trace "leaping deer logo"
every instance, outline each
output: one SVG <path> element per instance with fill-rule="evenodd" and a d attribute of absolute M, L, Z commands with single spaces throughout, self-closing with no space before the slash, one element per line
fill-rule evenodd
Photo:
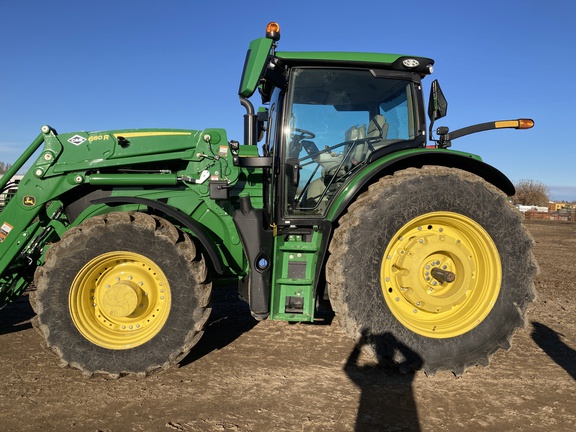
<path fill-rule="evenodd" d="M 26 206 L 34 206 L 36 202 L 35 197 L 33 196 L 25 196 L 23 199 L 23 205 Z"/>

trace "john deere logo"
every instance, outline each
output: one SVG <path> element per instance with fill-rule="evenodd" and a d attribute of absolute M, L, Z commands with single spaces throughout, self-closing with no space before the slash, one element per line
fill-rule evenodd
<path fill-rule="evenodd" d="M 36 202 L 36 200 L 34 196 L 25 196 L 23 199 L 23 205 L 26 206 L 34 206 Z"/>

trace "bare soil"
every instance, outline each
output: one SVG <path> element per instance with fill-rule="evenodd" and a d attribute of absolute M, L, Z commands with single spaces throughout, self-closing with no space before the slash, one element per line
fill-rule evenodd
<path fill-rule="evenodd" d="M 354 343 L 344 336 L 337 322 L 329 319 L 311 325 L 252 320 L 246 306 L 237 300 L 230 290 L 216 289 L 214 310 L 204 337 L 179 367 L 146 378 L 128 377 L 112 380 L 101 377 L 86 378 L 77 370 L 60 367 L 54 354 L 42 348 L 40 338 L 30 323 L 34 315 L 25 296 L 0 312 L 0 431 L 265 431 L 367 431 L 371 430 L 394 431 L 576 431 L 576 224 L 532 222 L 527 225 L 536 242 L 534 251 L 541 270 L 536 282 L 538 298 L 530 308 L 528 326 L 515 335 L 511 352 L 497 352 L 488 368 L 477 367 L 469 370 L 459 379 L 446 372 L 429 378 L 423 373 L 403 374 L 383 366 L 375 366 L 354 357 Z"/>

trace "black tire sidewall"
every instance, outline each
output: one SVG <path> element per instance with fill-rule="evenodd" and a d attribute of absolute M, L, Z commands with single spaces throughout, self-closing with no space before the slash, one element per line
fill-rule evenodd
<path fill-rule="evenodd" d="M 80 368 L 92 372 L 105 371 L 113 374 L 146 372 L 158 368 L 179 354 L 186 341 L 188 332 L 195 327 L 194 310 L 199 307 L 197 298 L 193 293 L 193 287 L 196 282 L 187 271 L 190 265 L 174 244 L 167 239 L 152 232 L 130 224 L 118 224 L 104 228 L 95 227 L 85 230 L 74 237 L 74 249 L 61 250 L 56 254 L 62 263 L 43 275 L 48 278 L 49 287 L 38 300 L 43 304 L 40 322 L 49 328 L 48 344 L 59 349 L 63 360 Z M 171 293 L 171 308 L 166 322 L 158 334 L 142 345 L 127 350 L 112 350 L 95 345 L 81 335 L 72 320 L 69 310 L 69 291 L 74 279 L 83 266 L 91 260 L 103 254 L 117 251 L 127 251 L 145 256 L 156 264 L 163 271 L 169 282 Z"/>
<path fill-rule="evenodd" d="M 530 256 L 530 242 L 525 237 L 520 219 L 514 210 L 508 207 L 504 196 L 483 182 L 466 180 L 455 174 L 446 171 L 438 174 L 406 176 L 387 187 L 385 182 L 376 186 L 367 194 L 372 197 L 351 211 L 358 223 L 348 228 L 347 237 L 352 245 L 346 256 L 350 261 L 346 267 L 345 285 L 343 293 L 347 309 L 346 313 L 355 323 L 356 331 L 369 332 L 374 335 L 391 334 L 398 341 L 420 356 L 429 370 L 456 368 L 477 362 L 479 358 L 486 357 L 504 345 L 515 328 L 523 323 L 518 310 L 525 310 L 528 301 L 533 271 Z M 399 322 L 388 308 L 381 291 L 380 270 L 385 249 L 399 229 L 408 222 L 421 215 L 437 211 L 458 213 L 473 219 L 486 230 L 498 249 L 502 266 L 502 284 L 496 303 L 486 318 L 478 326 L 461 336 L 443 339 L 433 339 L 414 333 Z M 393 355 L 387 348 L 376 347 L 385 356 Z"/>

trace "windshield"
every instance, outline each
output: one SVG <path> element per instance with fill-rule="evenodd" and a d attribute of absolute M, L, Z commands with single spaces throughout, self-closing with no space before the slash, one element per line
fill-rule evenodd
<path fill-rule="evenodd" d="M 287 215 L 310 214 L 322 214 L 331 198 L 349 175 L 363 164 L 370 154 L 393 143 L 414 139 L 417 135 L 413 98 L 413 82 L 408 79 L 378 78 L 369 70 L 299 68 L 293 70 L 291 76 L 286 134 L 286 205 Z"/>

